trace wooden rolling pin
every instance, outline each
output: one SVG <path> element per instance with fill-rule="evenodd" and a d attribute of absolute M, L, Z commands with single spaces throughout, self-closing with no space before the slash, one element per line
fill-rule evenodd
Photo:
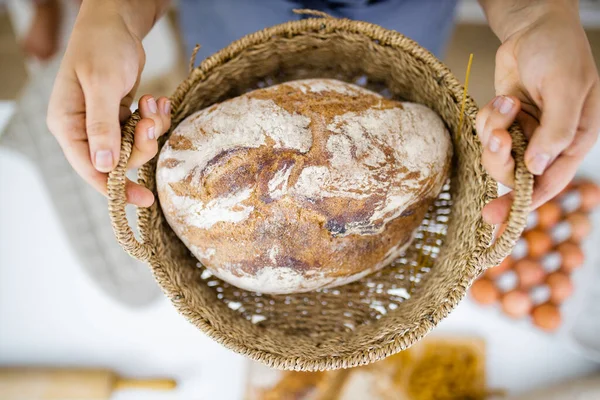
<path fill-rule="evenodd" d="M 114 391 L 122 389 L 165 390 L 173 390 L 176 386 L 176 381 L 169 379 L 153 379 L 143 380 L 123 378 L 112 371 L 103 369 L 64 369 L 42 368 L 22 368 L 0 367 L 0 399 L 21 400 L 106 400 L 110 398 Z"/>

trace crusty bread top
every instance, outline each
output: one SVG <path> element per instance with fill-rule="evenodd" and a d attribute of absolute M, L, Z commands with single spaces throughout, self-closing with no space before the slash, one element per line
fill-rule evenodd
<path fill-rule="evenodd" d="M 451 148 L 449 137 L 439 116 L 425 106 L 388 100 L 377 94 L 357 86 L 333 80 L 314 79 L 291 82 L 252 92 L 200 111 L 187 118 L 176 128 L 160 154 L 158 174 L 159 189 L 171 191 L 172 212 L 180 216 L 183 223 L 206 230 L 221 222 L 237 223 L 246 219 L 257 207 L 249 201 L 257 186 L 249 185 L 238 176 L 229 184 L 212 187 L 210 191 L 204 190 L 216 178 L 210 174 L 224 175 L 225 171 L 217 172 L 226 163 L 235 164 L 234 159 L 248 157 L 257 162 L 262 158 L 289 151 L 302 157 L 294 163 L 284 163 L 270 178 L 259 197 L 275 200 L 288 196 L 310 208 L 317 207 L 330 216 L 328 229 L 337 235 L 374 234 L 384 229 L 386 223 L 399 215 L 417 201 L 439 190 L 444 179 Z M 227 167 L 227 174 L 235 173 Z"/>
<path fill-rule="evenodd" d="M 199 260 L 219 277 L 241 288 L 269 293 L 290 293 L 340 285 L 357 279 L 388 264 L 406 248 L 432 200 L 437 196 L 447 176 L 451 155 L 450 138 L 439 116 L 422 105 L 393 101 L 360 87 L 333 80 L 315 79 L 291 82 L 251 92 L 200 111 L 185 119 L 174 131 L 160 153 L 157 174 L 158 193 L 165 217 L 175 232 Z"/>

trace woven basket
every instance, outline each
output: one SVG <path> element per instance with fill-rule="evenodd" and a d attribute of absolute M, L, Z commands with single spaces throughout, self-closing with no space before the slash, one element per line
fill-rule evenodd
<path fill-rule="evenodd" d="M 311 18 L 278 25 L 244 37 L 203 61 L 177 89 L 171 99 L 173 127 L 195 111 L 254 89 L 293 79 L 323 77 L 363 83 L 366 87 L 392 97 L 425 104 L 440 114 L 452 135 L 454 154 L 451 178 L 427 214 L 410 249 L 390 266 L 359 281 L 341 287 L 294 295 L 268 295 L 244 291 L 219 280 L 200 265 L 169 227 L 158 204 L 138 210 L 139 240 L 135 237 L 126 219 L 125 206 L 126 165 L 132 149 L 134 128 L 140 117 L 136 111 L 124 125 L 119 165 L 109 176 L 108 186 L 110 215 L 117 239 L 127 252 L 150 265 L 157 281 L 179 312 L 202 331 L 226 347 L 272 367 L 297 370 L 323 370 L 351 367 L 372 363 L 409 347 L 429 332 L 458 304 L 475 278 L 484 270 L 499 263 L 510 251 L 524 228 L 531 198 L 533 179 L 524 166 L 525 139 L 517 126 L 511 128 L 516 163 L 514 200 L 505 232 L 492 244 L 492 227 L 481 220 L 482 207 L 497 195 L 497 185 L 484 171 L 480 163 L 481 147 L 474 128 L 477 106 L 467 97 L 462 130 L 459 125 L 463 88 L 449 70 L 431 54 L 403 35 L 369 23 L 333 18 Z M 139 182 L 156 193 L 156 157 L 139 169 Z M 161 148 L 170 131 L 158 141 Z"/>

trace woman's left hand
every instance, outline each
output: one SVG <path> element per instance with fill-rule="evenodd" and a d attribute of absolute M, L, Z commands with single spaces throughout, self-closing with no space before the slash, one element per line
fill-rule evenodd
<path fill-rule="evenodd" d="M 481 109 L 477 117 L 476 128 L 484 148 L 482 163 L 490 175 L 505 186 L 512 187 L 514 176 L 514 161 L 511 154 L 511 138 L 507 130 L 515 120 L 519 122 L 529 140 L 525 156 L 526 167 L 535 175 L 532 209 L 535 209 L 557 195 L 572 179 L 583 158 L 596 142 L 600 128 L 600 88 L 598 74 L 588 41 L 580 22 L 577 7 L 559 2 L 531 10 L 527 24 L 516 24 L 514 31 L 507 33 L 496 55 L 495 86 L 497 97 Z M 508 215 L 512 196 L 508 194 L 489 203 L 483 210 L 483 219 L 493 224 L 504 222 Z"/>

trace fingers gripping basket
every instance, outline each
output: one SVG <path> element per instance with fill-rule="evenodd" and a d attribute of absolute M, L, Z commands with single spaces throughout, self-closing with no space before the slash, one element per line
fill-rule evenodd
<path fill-rule="evenodd" d="M 133 256 L 150 264 L 157 281 L 180 313 L 206 334 L 231 349 L 273 367 L 298 370 L 319 370 L 358 366 L 377 361 L 406 348 L 422 338 L 457 305 L 474 279 L 485 269 L 496 264 L 509 253 L 524 227 L 532 192 L 533 179 L 523 165 L 525 141 L 518 127 L 511 128 L 516 162 L 514 200 L 506 230 L 491 247 L 492 227 L 481 220 L 482 207 L 497 194 L 496 184 L 480 166 L 481 148 L 473 128 L 477 109 L 472 99 L 467 98 L 462 130 L 459 126 L 463 88 L 449 70 L 428 52 L 401 34 L 364 22 L 327 18 L 312 18 L 283 24 L 244 37 L 202 62 L 178 88 L 172 98 L 173 127 L 195 111 L 253 89 L 293 79 L 313 77 L 328 77 L 353 82 L 364 82 L 369 88 L 394 97 L 425 104 L 440 114 L 453 136 L 454 155 L 451 179 L 427 214 L 410 249 L 390 266 L 357 282 L 333 289 L 295 295 L 265 295 L 244 291 L 219 280 L 202 267 L 170 229 L 158 204 L 138 210 L 139 240 L 134 237 L 125 215 L 125 168 L 132 149 L 134 127 L 139 120 L 137 112 L 125 123 L 118 167 L 110 174 L 108 186 L 110 215 L 118 241 Z M 155 192 L 156 157 L 139 169 L 139 182 Z M 170 132 L 160 138 L 159 147 L 163 145 Z"/>

